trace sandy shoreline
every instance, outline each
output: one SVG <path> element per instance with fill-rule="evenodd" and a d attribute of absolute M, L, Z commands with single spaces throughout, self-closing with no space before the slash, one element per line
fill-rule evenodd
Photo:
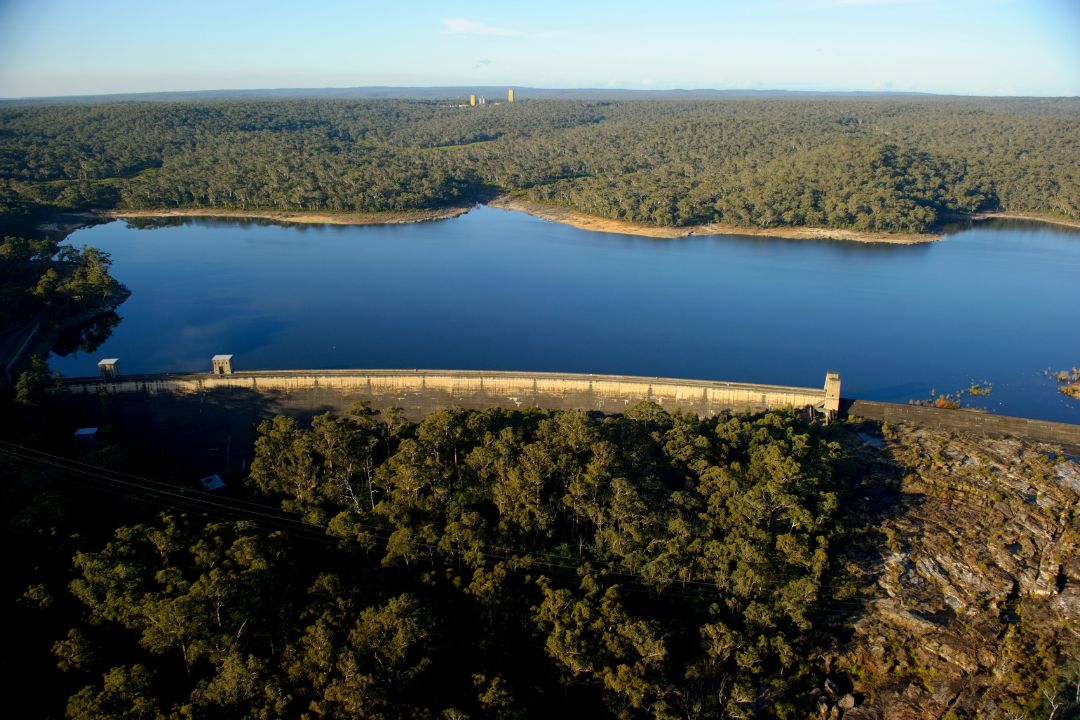
<path fill-rule="evenodd" d="M 822 239 L 867 243 L 914 244 L 936 242 L 945 236 L 939 233 L 895 233 L 812 227 L 786 227 L 758 228 L 719 223 L 681 227 L 658 226 L 593 216 L 566 208 L 542 204 L 503 195 L 486 203 L 492 207 L 525 213 L 544 220 L 566 224 L 588 231 L 626 234 L 656 238 L 682 238 L 694 236 L 734 235 L 768 237 L 797 240 Z M 461 216 L 471 210 L 472 206 L 411 211 L 368 213 L 331 213 L 260 210 L 227 210 L 207 208 L 192 208 L 98 211 L 95 216 L 106 219 L 160 218 L 189 217 L 246 219 L 302 224 L 362 225 L 399 224 L 449 219 Z M 976 222 L 993 219 L 1026 220 L 1080 229 L 1080 222 L 1049 215 L 993 211 L 954 219 Z"/>
<path fill-rule="evenodd" d="M 813 239 L 826 239 L 870 243 L 913 244 L 933 242 L 942 239 L 942 234 L 889 233 L 812 227 L 791 227 L 755 228 L 726 224 L 712 224 L 674 227 L 656 226 L 592 216 L 567 209 L 539 204 L 503 196 L 491 201 L 489 206 L 523 212 L 542 219 L 568 224 L 577 228 L 592 231 L 627 234 L 658 238 L 682 238 L 691 236 L 724 235 L 758 236 L 800 240 Z"/>
<path fill-rule="evenodd" d="M 99 216 L 106 219 L 169 218 L 192 217 L 267 220 L 284 223 L 348 225 L 372 225 L 401 224 L 455 218 L 471 210 L 469 206 L 410 211 L 367 213 L 346 213 L 258 210 L 230 210 L 206 208 L 151 209 L 145 210 L 110 210 L 97 212 Z"/>

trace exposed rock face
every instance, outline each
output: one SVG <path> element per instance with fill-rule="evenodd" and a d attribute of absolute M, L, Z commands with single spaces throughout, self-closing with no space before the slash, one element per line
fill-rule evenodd
<path fill-rule="evenodd" d="M 887 431 L 884 449 L 865 444 L 855 449 L 861 464 L 877 469 L 859 487 L 868 507 L 864 536 L 852 545 L 849 573 L 860 586 L 855 596 L 866 601 L 851 619 L 855 634 L 831 661 L 850 676 L 858 706 L 843 716 L 864 718 L 1021 717 L 1044 701 L 1043 690 L 1054 691 L 1070 673 L 1080 678 L 1080 462 L 1046 447 L 903 427 Z"/>

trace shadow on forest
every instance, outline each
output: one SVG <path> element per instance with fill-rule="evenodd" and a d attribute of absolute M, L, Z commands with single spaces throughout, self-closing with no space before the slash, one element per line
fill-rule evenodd
<path fill-rule="evenodd" d="M 302 412 L 284 408 L 280 393 L 240 389 L 182 395 L 163 393 L 131 393 L 87 395 L 63 395 L 55 398 L 73 427 L 96 427 L 108 429 L 110 443 L 122 447 L 131 454 L 136 466 L 166 471 L 176 476 L 187 475 L 192 482 L 203 476 L 214 474 L 237 480 L 244 475 L 252 459 L 259 425 L 262 421 L 287 412 L 303 422 L 332 409 L 328 406 L 317 406 Z"/>
<path fill-rule="evenodd" d="M 841 436 L 846 458 L 838 474 L 842 481 L 841 509 L 845 531 L 839 551 L 832 557 L 832 573 L 827 583 L 828 591 L 819 602 L 820 624 L 825 633 L 822 644 L 833 655 L 839 655 L 852 648 L 855 638 L 854 627 L 858 620 L 867 614 L 873 601 L 886 596 L 878 583 L 885 569 L 885 562 L 890 554 L 890 538 L 884 530 L 889 520 L 903 516 L 923 502 L 920 496 L 902 492 L 903 477 L 911 471 L 895 458 L 892 451 L 883 441 L 882 424 L 876 421 L 863 420 L 846 424 Z M 851 692 L 850 680 L 833 671 L 830 676 L 838 685 L 839 693 Z"/>

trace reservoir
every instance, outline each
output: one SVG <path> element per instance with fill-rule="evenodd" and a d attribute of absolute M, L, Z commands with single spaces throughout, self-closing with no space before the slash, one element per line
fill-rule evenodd
<path fill-rule="evenodd" d="M 123 319 L 96 351 L 51 358 L 51 367 L 69 376 L 94 375 L 98 358 L 120 357 L 122 372 L 207 371 L 212 354 L 233 354 L 236 369 L 427 368 L 615 373 L 820 387 L 827 369 L 841 372 L 845 397 L 902 402 L 968 389 L 974 383 L 991 383 L 991 395 L 962 398 L 962 403 L 1004 414 L 1079 423 L 1080 403 L 1061 394 L 1046 372 L 1080 365 L 1080 232 L 1048 225 L 997 220 L 950 229 L 943 241 L 919 246 L 721 236 L 658 239 L 588 231 L 482 205 L 455 220 L 379 226 L 279 225 L 231 220 L 189 219 L 138 226 L 120 220 L 76 231 L 67 242 L 101 248 L 113 256 L 113 274 L 133 292 L 117 312 Z"/>

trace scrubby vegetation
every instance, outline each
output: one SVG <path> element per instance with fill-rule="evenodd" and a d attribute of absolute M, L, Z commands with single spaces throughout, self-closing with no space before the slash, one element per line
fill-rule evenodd
<path fill-rule="evenodd" d="M 29 203 L 71 208 L 200 208 L 329 211 L 396 211 L 461 205 L 501 191 L 603 217 L 661 225 L 685 225 L 714 222 L 763 227 L 811 225 L 886 231 L 923 231 L 958 213 L 1000 209 L 1080 217 L 1080 107 L 1075 99 L 818 99 L 615 102 L 537 101 L 462 109 L 432 102 L 295 100 L 5 107 L 0 112 L 0 205 L 15 211 Z"/>

